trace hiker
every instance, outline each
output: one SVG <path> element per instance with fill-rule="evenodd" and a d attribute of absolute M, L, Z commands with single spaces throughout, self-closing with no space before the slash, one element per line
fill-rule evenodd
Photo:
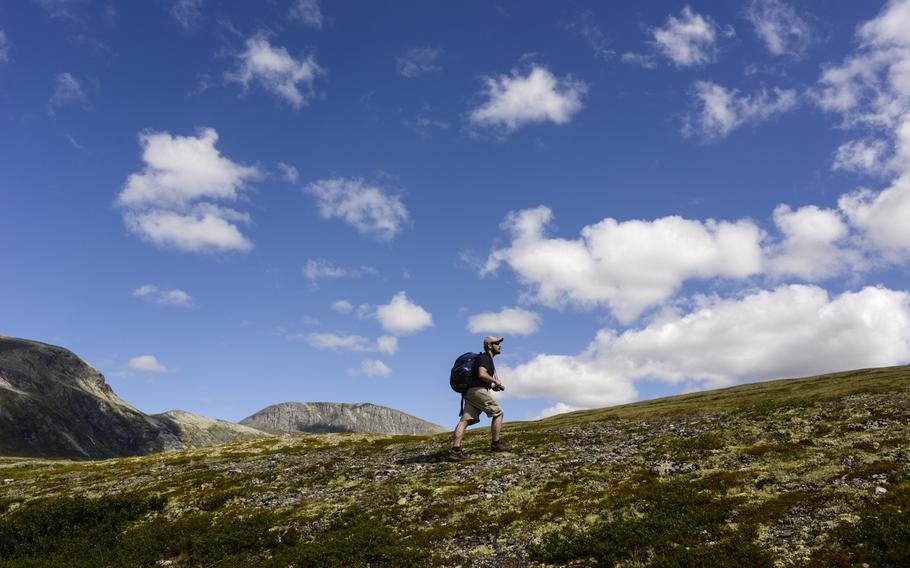
<path fill-rule="evenodd" d="M 501 382 L 496 376 L 493 358 L 501 352 L 502 337 L 486 336 L 483 341 L 484 352 L 480 354 L 475 358 L 468 388 L 462 396 L 462 408 L 460 420 L 454 431 L 454 439 L 451 455 L 453 459 L 458 460 L 464 459 L 464 453 L 461 446 L 464 433 L 468 425 L 479 423 L 481 411 L 492 419 L 491 428 L 491 451 L 496 452 L 510 451 L 508 447 L 501 442 L 500 438 L 503 419 L 503 411 L 498 402 L 490 393 L 490 389 L 497 391 L 505 390 Z"/>

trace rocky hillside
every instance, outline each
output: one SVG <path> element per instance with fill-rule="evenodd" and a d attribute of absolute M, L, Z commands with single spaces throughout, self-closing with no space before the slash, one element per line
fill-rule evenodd
<path fill-rule="evenodd" d="M 224 443 L 238 437 L 261 438 L 268 435 L 248 428 L 179 411 L 156 415 L 147 415 L 120 399 L 106 382 L 102 374 L 70 351 L 63 348 L 33 341 L 0 336 L 0 455 L 14 456 L 85 458 L 104 458 L 185 449 L 193 446 Z"/>
<path fill-rule="evenodd" d="M 895 367 L 757 384 L 559 416 L 533 423 L 506 423 L 503 434 L 514 450 L 507 454 L 489 454 L 488 429 L 473 430 L 466 438 L 467 460 L 447 462 L 448 434 L 426 437 L 349 434 L 297 434 L 165 454 L 82 463 L 0 459 L 0 566 L 214 566 L 221 567 L 378 566 L 518 567 L 522 566 L 719 567 L 906 567 L 910 559 L 910 368 Z"/>
<path fill-rule="evenodd" d="M 270 406 L 240 421 L 242 425 L 273 433 L 291 433 L 296 432 L 319 433 L 363 432 L 381 434 L 430 435 L 445 432 L 445 428 L 394 409 L 372 404 L 354 404 L 319 402 L 310 403 L 296 402 L 288 402 Z"/>

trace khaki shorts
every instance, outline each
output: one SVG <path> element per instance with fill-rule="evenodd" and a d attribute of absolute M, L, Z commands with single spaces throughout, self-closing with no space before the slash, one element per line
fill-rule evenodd
<path fill-rule="evenodd" d="M 488 389 L 481 387 L 474 387 L 469 389 L 463 394 L 464 408 L 461 417 L 464 420 L 475 422 L 479 420 L 481 412 L 485 413 L 488 417 L 494 418 L 504 413 L 503 412 L 498 402 L 490 393 Z"/>

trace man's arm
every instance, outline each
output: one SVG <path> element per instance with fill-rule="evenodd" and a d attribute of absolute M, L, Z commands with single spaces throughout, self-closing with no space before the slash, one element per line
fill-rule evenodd
<path fill-rule="evenodd" d="M 495 388 L 501 388 L 501 381 L 496 378 L 491 376 L 486 368 L 481 365 L 478 369 L 478 378 L 482 381 L 491 384 Z"/>

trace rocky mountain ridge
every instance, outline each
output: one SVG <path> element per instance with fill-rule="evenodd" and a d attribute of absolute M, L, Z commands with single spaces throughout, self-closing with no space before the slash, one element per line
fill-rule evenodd
<path fill-rule="evenodd" d="M 310 433 L 348 432 L 366 432 L 380 434 L 430 435 L 445 432 L 446 428 L 391 408 L 367 403 L 356 404 L 321 402 L 287 402 L 270 406 L 240 421 L 241 425 L 249 426 L 266 432 L 279 433 L 305 432 Z"/>

